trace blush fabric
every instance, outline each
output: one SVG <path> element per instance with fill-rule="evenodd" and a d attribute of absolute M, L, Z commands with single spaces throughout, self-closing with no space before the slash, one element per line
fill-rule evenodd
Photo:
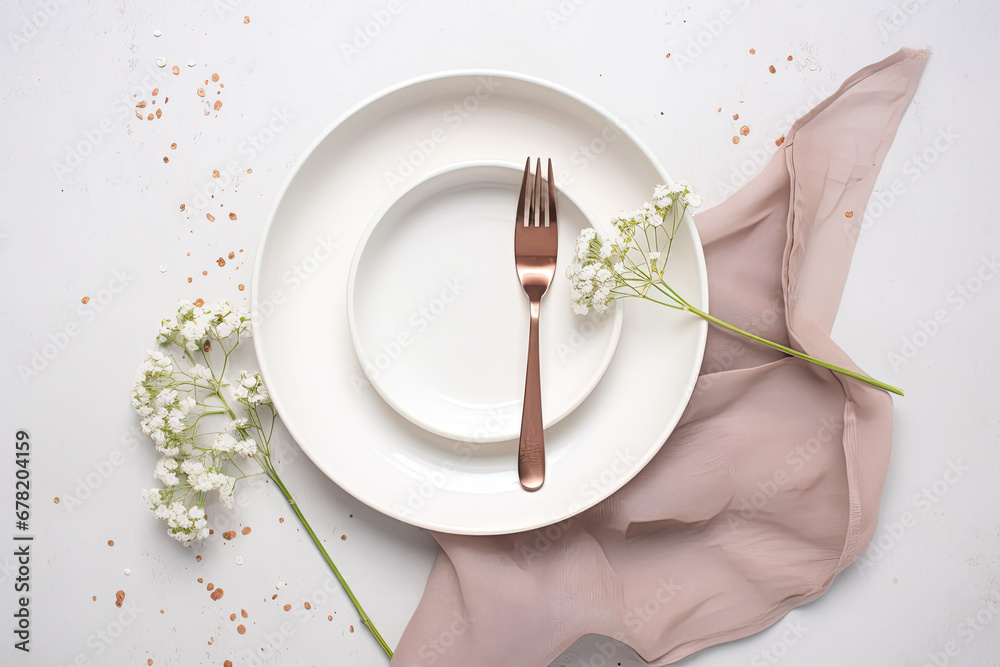
<path fill-rule="evenodd" d="M 583 634 L 596 633 L 622 640 L 653 665 L 666 665 L 707 647 L 756 633 L 824 593 L 837 575 L 859 558 L 874 534 L 892 438 L 892 400 L 887 393 L 712 327 L 698 383 L 682 420 L 654 459 L 620 491 L 591 509 L 560 524 L 527 533 L 487 537 L 435 534 L 440 550 L 421 601 L 400 642 L 392 664 L 468 667 L 546 666 Z M 905 49 L 852 75 L 837 92 L 795 123 L 771 160 L 752 181 L 721 204 L 695 216 L 707 258 L 711 313 L 740 327 L 844 367 L 861 371 L 830 336 L 866 206 L 882 163 L 922 73 L 929 52 Z"/>

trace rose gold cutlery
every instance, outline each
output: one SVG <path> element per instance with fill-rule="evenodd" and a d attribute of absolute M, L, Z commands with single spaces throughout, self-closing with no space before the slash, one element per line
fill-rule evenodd
<path fill-rule="evenodd" d="M 522 287 L 530 302 L 530 321 L 527 366 L 518 454 L 518 471 L 520 483 L 525 490 L 534 491 L 540 488 L 544 482 L 545 462 L 539 359 L 539 322 L 540 302 L 555 275 L 558 241 L 554 183 L 551 160 L 548 160 L 548 179 L 541 179 L 541 159 L 536 160 L 535 174 L 532 179 L 529 156 L 526 162 L 518 203 L 514 239 L 515 264 Z"/>

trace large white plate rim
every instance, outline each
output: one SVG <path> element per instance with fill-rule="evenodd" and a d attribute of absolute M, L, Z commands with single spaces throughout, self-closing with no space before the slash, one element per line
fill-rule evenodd
<path fill-rule="evenodd" d="M 276 215 L 288 190 L 309 158 L 334 130 L 366 107 L 409 87 L 451 77 L 502 77 L 549 89 L 566 97 L 591 110 L 621 132 L 645 158 L 665 183 L 672 182 L 659 160 L 628 126 L 621 123 L 618 118 L 594 103 L 562 85 L 533 76 L 509 71 L 485 69 L 457 69 L 415 77 L 372 94 L 345 111 L 326 127 L 308 146 L 298 158 L 276 193 L 261 233 L 251 283 L 252 323 L 254 327 L 255 351 L 265 381 L 270 373 L 268 361 L 262 352 L 264 333 L 259 325 L 260 315 L 255 303 L 259 294 L 262 269 L 262 252 L 271 233 Z M 605 497 L 618 490 L 641 470 L 657 452 L 678 422 L 693 391 L 703 358 L 707 336 L 707 323 L 699 322 L 698 341 L 691 376 L 684 389 L 683 397 L 660 431 L 659 446 L 650 447 L 627 476 L 623 474 Z M 294 423 L 283 422 L 288 431 L 317 467 L 339 486 L 375 509 L 397 518 L 390 508 L 371 502 L 354 482 L 312 454 Z M 494 529 L 459 528 L 436 523 L 419 514 L 405 519 L 408 523 L 431 530 L 464 534 L 500 534 L 533 530 L 556 522 L 566 517 L 549 517 L 513 527 Z M 692 236 L 703 308 L 707 308 L 709 297 L 705 259 L 697 228 L 690 221 L 686 229 Z M 281 393 L 272 390 L 272 400 L 279 416 L 283 413 Z M 569 516 L 589 508 L 604 498 L 597 499 L 574 507 Z"/>

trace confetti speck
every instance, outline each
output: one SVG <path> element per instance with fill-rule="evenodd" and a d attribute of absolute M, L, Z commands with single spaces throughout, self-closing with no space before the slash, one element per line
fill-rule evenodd
<path fill-rule="evenodd" d="M 252 529 L 248 526 L 242 529 L 242 535 L 246 535 L 250 534 L 251 530 Z M 234 253 L 230 253 L 228 258 L 232 259 L 234 257 Z"/>
<path fill-rule="evenodd" d="M 59 497 L 54 497 L 53 501 L 55 504 L 59 504 L 60 500 Z"/>
<path fill-rule="evenodd" d="M 209 221 L 215 221 L 215 217 L 210 213 L 208 213 L 207 212 L 206 217 Z"/>
<path fill-rule="evenodd" d="M 88 296 L 86 296 L 81 299 L 81 303 L 85 305 L 89 303 L 90 299 L 90 297 Z"/>
<path fill-rule="evenodd" d="M 782 136 L 775 140 L 775 145 L 780 147 L 783 143 L 786 137 Z"/>
<path fill-rule="evenodd" d="M 769 72 L 773 74 L 774 72 L 775 74 L 776 70 L 774 66 L 772 65 L 770 66 L 769 67 Z"/>
<path fill-rule="evenodd" d="M 179 67 L 175 65 L 175 66 L 172 67 L 172 73 L 175 75 L 179 75 Z"/>
<path fill-rule="evenodd" d="M 195 67 L 196 63 L 197 62 L 193 59 L 189 59 L 188 63 L 186 64 L 190 67 Z"/>
<path fill-rule="evenodd" d="M 116 593 L 116 599 L 115 603 L 118 608 L 122 607 L 123 602 L 125 598 L 125 592 L 122 590 L 118 590 Z"/>
<path fill-rule="evenodd" d="M 108 540 L 108 546 L 114 547 L 114 541 L 112 540 Z"/>
<path fill-rule="evenodd" d="M 753 48 L 752 47 L 749 51 L 750 54 L 753 55 L 756 53 L 755 49 Z"/>
<path fill-rule="evenodd" d="M 153 36 L 156 37 L 160 37 L 162 34 L 161 30 L 157 29 L 153 31 Z M 152 664 L 152 662 L 149 663 Z"/>
<path fill-rule="evenodd" d="M 242 635 L 245 634 L 246 630 L 245 626 L 241 624 L 237 628 L 237 632 Z"/>
<path fill-rule="evenodd" d="M 853 216 L 853 211 L 851 210 L 845 212 L 845 217 L 848 218 L 852 218 Z"/>
<path fill-rule="evenodd" d="M 733 136 L 732 139 L 732 143 L 734 144 L 738 144 L 740 140 L 739 136 Z"/>
<path fill-rule="evenodd" d="M 247 14 L 247 16 L 245 16 L 243 20 L 244 24 L 249 24 L 250 22 L 250 18 Z"/>
<path fill-rule="evenodd" d="M 124 571 L 125 576 L 130 576 L 131 574 L 131 570 L 127 568 Z"/>
<path fill-rule="evenodd" d="M 243 565 L 244 561 L 243 557 L 241 556 L 236 556 L 235 559 L 236 564 L 239 566 Z"/>
<path fill-rule="evenodd" d="M 740 128 L 740 133 L 742 136 L 746 136 L 750 133 L 750 128 L 746 125 L 745 125 Z"/>
<path fill-rule="evenodd" d="M 167 62 L 166 58 L 162 57 L 158 57 L 156 60 L 156 65 L 161 68 L 165 67 L 167 63 Z"/>

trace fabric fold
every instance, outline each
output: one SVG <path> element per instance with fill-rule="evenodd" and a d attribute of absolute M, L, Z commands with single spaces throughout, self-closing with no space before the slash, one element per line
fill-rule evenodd
<path fill-rule="evenodd" d="M 859 558 L 874 533 L 891 444 L 892 401 L 885 392 L 711 327 L 700 377 L 686 411 L 664 447 L 632 481 L 607 500 L 571 519 L 529 533 L 483 537 L 434 534 L 441 547 L 421 601 L 400 642 L 392 665 L 466 667 L 546 666 L 579 637 L 595 632 L 627 643 L 653 665 L 667 665 L 704 648 L 758 632 L 825 592 L 837 574 Z M 922 73 L 929 52 L 905 49 L 852 75 L 837 92 L 795 123 L 776 155 L 750 183 L 722 203 L 695 218 L 706 252 L 712 314 L 747 330 L 847 368 L 860 370 L 830 337 L 866 206 L 882 163 Z"/>

